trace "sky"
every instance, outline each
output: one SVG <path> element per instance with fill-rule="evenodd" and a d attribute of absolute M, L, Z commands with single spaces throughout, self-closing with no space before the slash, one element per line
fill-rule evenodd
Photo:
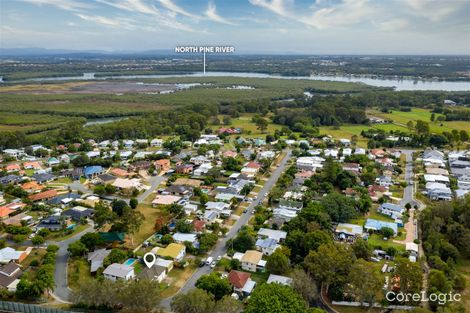
<path fill-rule="evenodd" d="M 159 49 L 170 49 L 182 45 L 231 45 L 240 53 L 368 54 L 470 54 L 470 0 L 0 0 L 0 48 L 37 48 L 83 50 L 140 51 Z"/>

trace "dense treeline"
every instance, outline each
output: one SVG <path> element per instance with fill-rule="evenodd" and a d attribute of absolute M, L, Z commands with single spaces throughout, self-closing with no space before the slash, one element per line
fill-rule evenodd
<path fill-rule="evenodd" d="M 470 197 L 454 201 L 453 203 L 440 203 L 426 208 L 420 215 L 420 226 L 422 231 L 423 247 L 426 253 L 428 263 L 431 268 L 429 275 L 429 293 L 448 293 L 452 291 L 459 292 L 464 289 L 466 283 L 465 279 L 461 274 L 457 272 L 456 265 L 461 259 L 470 259 Z M 437 307 L 438 303 L 432 303 L 433 307 Z"/>

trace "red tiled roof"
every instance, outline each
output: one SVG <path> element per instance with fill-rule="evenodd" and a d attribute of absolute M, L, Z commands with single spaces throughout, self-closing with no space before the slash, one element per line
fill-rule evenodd
<path fill-rule="evenodd" d="M 254 168 L 258 169 L 262 166 L 256 162 L 251 161 L 253 162 L 248 162 L 246 165 L 246 167 L 250 168 Z"/>
<path fill-rule="evenodd" d="M 252 274 L 244 272 L 232 270 L 227 277 L 229 281 L 234 287 L 239 288 L 243 288 L 246 283 Z"/>
<path fill-rule="evenodd" d="M 57 191 L 53 189 L 51 190 L 49 190 L 35 194 L 29 196 L 29 199 L 33 201 L 37 201 L 45 199 L 50 199 L 56 196 L 57 196 Z"/>
<path fill-rule="evenodd" d="M 19 165 L 20 164 L 8 164 L 10 165 L 6 165 L 6 167 L 5 167 L 7 171 L 14 171 L 18 170 L 19 171 L 21 169 Z"/>
<path fill-rule="evenodd" d="M 203 227 L 204 229 L 205 223 L 205 222 L 201 220 L 195 220 L 193 223 L 194 229 L 197 231 L 202 231 Z"/>

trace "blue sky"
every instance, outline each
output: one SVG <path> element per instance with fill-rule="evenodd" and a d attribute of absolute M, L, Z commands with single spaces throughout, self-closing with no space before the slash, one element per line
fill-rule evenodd
<path fill-rule="evenodd" d="M 177 45 L 232 45 L 239 52 L 296 53 L 323 54 L 470 54 L 470 1 L 466 0 L 0 0 L 0 44 L 2 48 L 35 47 L 55 49 L 94 50 L 131 50 L 172 49 Z"/>

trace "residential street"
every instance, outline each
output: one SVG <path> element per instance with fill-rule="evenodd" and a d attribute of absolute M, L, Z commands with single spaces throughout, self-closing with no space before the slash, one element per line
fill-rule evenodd
<path fill-rule="evenodd" d="M 94 225 L 91 224 L 88 228 L 81 232 L 65 240 L 58 242 L 53 241 L 47 242 L 48 246 L 53 244 L 59 246 L 59 249 L 57 253 L 56 258 L 54 274 L 54 278 L 56 286 L 53 293 L 54 298 L 59 301 L 64 302 L 68 302 L 70 298 L 71 291 L 68 287 L 67 278 L 67 268 L 68 254 L 67 249 L 70 244 L 78 240 L 85 234 L 94 231 Z"/>
<path fill-rule="evenodd" d="M 212 256 L 215 260 L 216 256 L 221 256 L 225 254 L 227 250 L 225 246 L 230 239 L 234 238 L 242 226 L 247 224 L 252 215 L 252 211 L 259 201 L 261 201 L 266 197 L 277 181 L 285 169 L 288 161 L 291 156 L 291 152 L 289 149 L 286 154 L 276 169 L 265 183 L 263 188 L 259 191 L 257 198 L 248 207 L 246 213 L 243 213 L 223 239 L 219 241 L 208 256 Z M 184 293 L 195 287 L 196 281 L 203 275 L 209 274 L 212 270 L 209 266 L 204 266 L 196 269 L 196 270 L 186 283 L 178 292 Z M 173 297 L 162 300 L 161 307 L 168 311 L 171 311 L 170 304 Z"/>

